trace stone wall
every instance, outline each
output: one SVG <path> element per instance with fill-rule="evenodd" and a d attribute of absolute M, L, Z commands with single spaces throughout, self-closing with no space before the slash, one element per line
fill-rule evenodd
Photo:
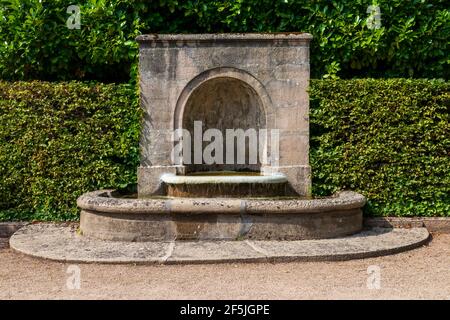
<path fill-rule="evenodd" d="M 280 129 L 279 159 L 270 159 L 270 164 L 260 167 L 264 175 L 279 172 L 286 174 L 291 185 L 301 195 L 309 194 L 311 183 L 309 161 L 309 100 L 307 90 L 309 82 L 309 42 L 312 36 L 302 33 L 290 34 L 240 34 L 186 35 L 140 35 L 137 40 L 140 44 L 140 79 L 141 101 L 145 116 L 140 142 L 141 162 L 138 172 L 138 189 L 141 196 L 157 193 L 160 175 L 164 173 L 183 173 L 185 168 L 174 166 L 171 156 L 173 145 L 172 136 L 173 130 L 187 125 L 187 121 L 192 119 L 192 114 L 186 115 L 186 110 L 193 110 L 192 102 L 199 97 L 198 88 L 206 86 L 211 88 L 220 81 L 227 81 L 230 88 L 241 82 L 248 89 L 240 91 L 241 97 L 243 92 L 252 92 L 251 97 L 239 105 L 243 106 L 247 104 L 253 108 L 239 124 L 250 125 L 249 121 L 260 125 L 264 122 L 267 129 Z M 213 108 L 219 106 L 213 102 L 214 97 L 220 97 L 222 93 L 210 96 L 203 107 Z M 232 113 L 225 119 L 227 125 L 232 122 Z M 216 116 L 221 117 L 221 112 L 218 108 Z M 259 114 L 263 109 L 264 115 Z M 242 111 L 235 116 L 246 112 Z"/>

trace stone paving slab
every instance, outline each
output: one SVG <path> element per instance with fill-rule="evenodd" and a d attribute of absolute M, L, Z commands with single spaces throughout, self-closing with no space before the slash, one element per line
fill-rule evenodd
<path fill-rule="evenodd" d="M 393 228 L 412 228 L 425 227 L 429 232 L 434 233 L 450 233 L 450 217 L 364 217 L 364 225 L 370 228 L 374 227 Z"/>
<path fill-rule="evenodd" d="M 429 235 L 425 228 L 400 229 L 378 228 L 373 228 L 351 236 L 336 239 L 320 240 L 294 241 L 257 241 L 254 244 L 267 253 L 267 257 L 280 258 L 292 258 L 295 260 L 316 261 L 331 260 L 335 261 L 371 257 L 396 253 L 412 249 L 422 244 L 428 239 Z"/>
<path fill-rule="evenodd" d="M 280 261 L 324 261 L 358 259 L 396 253 L 415 248 L 427 243 L 430 237 L 426 228 L 397 229 L 377 228 L 370 229 L 349 237 L 330 239 L 294 241 L 186 241 L 164 242 L 121 242 L 100 240 L 79 235 L 76 226 L 41 223 L 26 226 L 17 231 L 10 239 L 10 246 L 13 250 L 36 257 L 64 262 L 107 263 L 210 263 L 233 262 Z"/>
<path fill-rule="evenodd" d="M 177 241 L 175 245 L 173 253 L 167 261 L 168 263 L 191 262 L 189 263 L 200 262 L 232 262 L 244 260 L 248 262 L 253 261 L 257 261 L 265 258 L 265 255 L 255 250 L 244 241 L 191 241 L 187 242 L 183 241 Z"/>
<path fill-rule="evenodd" d="M 17 251 L 37 257 L 42 258 L 59 261 L 74 262 L 84 262 L 89 263 L 96 262 L 100 263 L 161 262 L 165 260 L 166 253 L 170 251 L 171 244 L 167 242 L 125 242 L 103 241 L 82 236 L 78 234 L 76 225 L 62 225 L 42 223 L 30 225 L 18 230 L 10 239 L 10 246 Z"/>

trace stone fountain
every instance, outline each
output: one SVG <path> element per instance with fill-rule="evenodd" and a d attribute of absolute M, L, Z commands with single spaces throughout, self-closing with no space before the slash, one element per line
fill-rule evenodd
<path fill-rule="evenodd" d="M 140 45 L 139 73 L 141 106 L 144 114 L 141 133 L 137 194 L 120 190 L 101 190 L 83 194 L 76 202 L 81 210 L 80 225 L 32 224 L 17 231 L 10 239 L 11 248 L 22 253 L 58 261 L 124 263 L 195 263 L 241 261 L 341 260 L 390 254 L 417 247 L 427 242 L 430 236 L 425 228 L 363 230 L 362 208 L 367 200 L 360 194 L 346 190 L 325 198 L 311 197 L 311 170 L 309 164 L 309 46 L 312 36 L 305 33 L 266 34 L 143 35 L 136 38 Z"/>
<path fill-rule="evenodd" d="M 85 235 L 104 239 L 126 241 L 149 241 L 181 239 L 311 239 L 344 236 L 359 232 L 362 227 L 362 210 L 365 200 L 362 195 L 352 192 L 342 192 L 328 198 L 311 199 L 311 170 L 309 164 L 309 99 L 307 90 L 309 82 L 309 46 L 311 35 L 304 33 L 283 34 L 213 34 L 191 35 L 144 35 L 136 38 L 140 45 L 140 99 L 144 114 L 140 143 L 141 164 L 138 170 L 138 193 L 136 199 L 124 198 L 116 191 L 96 191 L 84 195 L 77 201 L 81 211 L 81 231 Z M 172 158 L 175 146 L 174 133 L 183 129 L 193 138 L 209 129 L 225 134 L 226 129 L 253 129 L 273 133 L 260 138 L 258 144 L 268 155 L 250 163 L 248 156 L 241 162 L 220 160 L 213 163 L 195 162 L 195 141 L 177 162 Z M 251 142 L 244 146 L 246 155 L 250 154 Z M 200 148 L 207 144 L 201 140 Z M 197 122 L 202 127 L 195 128 Z"/>

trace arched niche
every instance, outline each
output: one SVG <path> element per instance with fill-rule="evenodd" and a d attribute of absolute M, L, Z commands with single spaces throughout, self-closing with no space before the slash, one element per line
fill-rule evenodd
<path fill-rule="evenodd" d="M 202 73 L 190 82 L 183 91 L 176 106 L 174 124 L 176 129 L 186 129 L 190 134 L 191 140 L 190 160 L 183 163 L 186 172 L 213 171 L 260 171 L 262 164 L 259 155 L 256 163 L 248 155 L 256 150 L 250 150 L 250 137 L 245 138 L 245 151 L 239 150 L 245 153 L 245 163 L 238 163 L 237 139 L 234 144 L 234 160 L 232 164 L 227 163 L 226 154 L 227 150 L 226 145 L 227 129 L 241 129 L 246 132 L 250 129 L 256 132 L 258 141 L 258 151 L 262 148 L 267 149 L 267 140 L 260 140 L 260 129 L 267 129 L 267 111 L 271 106 L 270 100 L 262 85 L 251 75 L 241 70 L 232 68 L 218 68 Z M 197 130 L 200 121 L 202 134 L 209 129 L 217 129 L 222 133 L 223 141 L 223 164 L 195 163 L 194 124 L 197 120 Z M 201 150 L 205 150 L 210 141 L 203 141 Z"/>

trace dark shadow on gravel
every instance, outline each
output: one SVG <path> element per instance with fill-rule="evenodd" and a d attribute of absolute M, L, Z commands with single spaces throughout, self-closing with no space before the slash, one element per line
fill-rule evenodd
<path fill-rule="evenodd" d="M 9 238 L 0 238 L 0 249 L 5 249 L 9 248 Z"/>

